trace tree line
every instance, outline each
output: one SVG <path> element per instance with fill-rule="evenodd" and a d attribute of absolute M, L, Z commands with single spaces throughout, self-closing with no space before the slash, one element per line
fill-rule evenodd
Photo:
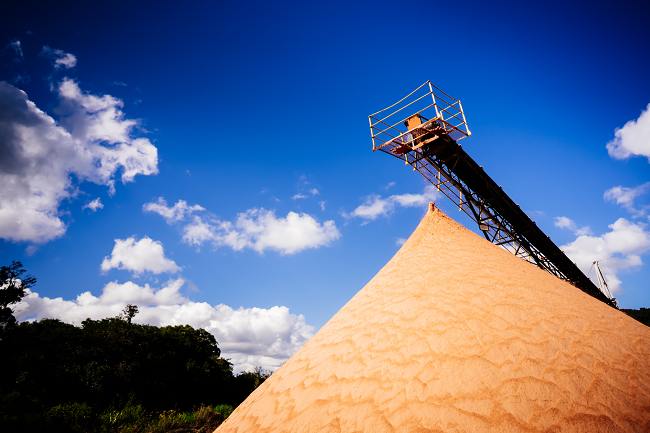
<path fill-rule="evenodd" d="M 187 410 L 204 405 L 228 404 L 236 407 L 271 374 L 261 369 L 234 375 L 231 363 L 222 357 L 215 336 L 203 329 L 195 329 L 189 325 L 159 327 L 132 323 L 132 318 L 138 313 L 137 306 L 128 305 L 118 317 L 97 320 L 85 319 L 79 327 L 54 319 L 17 323 L 11 306 L 19 302 L 26 290 L 36 284 L 36 279 L 25 275 L 21 262 L 15 262 L 0 269 L 0 404 L 0 431 L 11 431 L 18 426 L 25 427 L 31 425 L 35 428 L 46 425 L 48 410 L 62 405 L 81 404 L 99 414 L 111 408 L 139 405 L 148 411 Z"/>

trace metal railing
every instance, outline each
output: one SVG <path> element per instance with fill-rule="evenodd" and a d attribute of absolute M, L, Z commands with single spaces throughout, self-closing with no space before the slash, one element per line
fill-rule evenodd
<path fill-rule="evenodd" d="M 435 122 L 442 127 L 447 135 L 456 141 L 463 139 L 471 134 L 468 128 L 462 106 L 459 100 L 451 97 L 435 86 L 429 80 L 401 100 L 379 112 L 370 115 L 369 119 L 373 145 L 373 150 L 379 150 L 395 140 L 400 144 L 409 141 L 407 135 L 412 132 L 407 129 L 405 122 L 408 118 L 418 115 L 429 124 Z"/>

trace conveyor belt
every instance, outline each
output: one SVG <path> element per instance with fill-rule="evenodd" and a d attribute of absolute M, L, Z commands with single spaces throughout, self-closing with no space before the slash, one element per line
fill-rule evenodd
<path fill-rule="evenodd" d="M 615 302 L 603 294 L 600 290 L 552 241 L 489 176 L 463 149 L 461 145 L 445 134 L 437 136 L 425 128 L 426 124 L 412 132 L 410 138 L 383 146 L 380 150 L 404 160 L 434 184 L 482 227 L 485 237 L 493 243 L 511 248 L 516 255 L 522 257 L 562 279 L 567 281 L 586 293 L 616 308 Z M 457 194 L 450 194 L 450 190 L 457 190 Z"/>

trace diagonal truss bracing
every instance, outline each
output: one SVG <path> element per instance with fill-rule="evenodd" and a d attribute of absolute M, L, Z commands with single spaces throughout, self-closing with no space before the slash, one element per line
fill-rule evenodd
<path fill-rule="evenodd" d="M 387 109 L 369 116 L 373 142 L 373 151 L 380 150 L 402 160 L 422 175 L 472 219 L 476 222 L 487 240 L 506 249 L 517 256 L 572 284 L 592 296 L 616 308 L 616 301 L 603 293 L 582 272 L 487 174 L 462 148 L 457 141 L 470 135 L 460 102 L 443 93 L 428 81 L 410 95 Z M 418 90 L 424 90 L 424 96 L 418 95 Z"/>

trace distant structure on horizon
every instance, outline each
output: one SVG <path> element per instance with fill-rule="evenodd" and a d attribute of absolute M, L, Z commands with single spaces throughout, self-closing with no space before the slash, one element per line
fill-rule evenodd
<path fill-rule="evenodd" d="M 586 293 L 617 309 L 617 302 L 611 294 L 603 277 L 599 288 L 587 277 L 521 209 L 462 148 L 457 142 L 471 135 L 461 103 L 427 81 L 404 98 L 388 107 L 369 116 L 370 127 L 374 151 L 380 150 L 402 160 L 422 175 L 472 219 L 476 222 L 486 239 L 525 260 L 572 284 Z"/>

